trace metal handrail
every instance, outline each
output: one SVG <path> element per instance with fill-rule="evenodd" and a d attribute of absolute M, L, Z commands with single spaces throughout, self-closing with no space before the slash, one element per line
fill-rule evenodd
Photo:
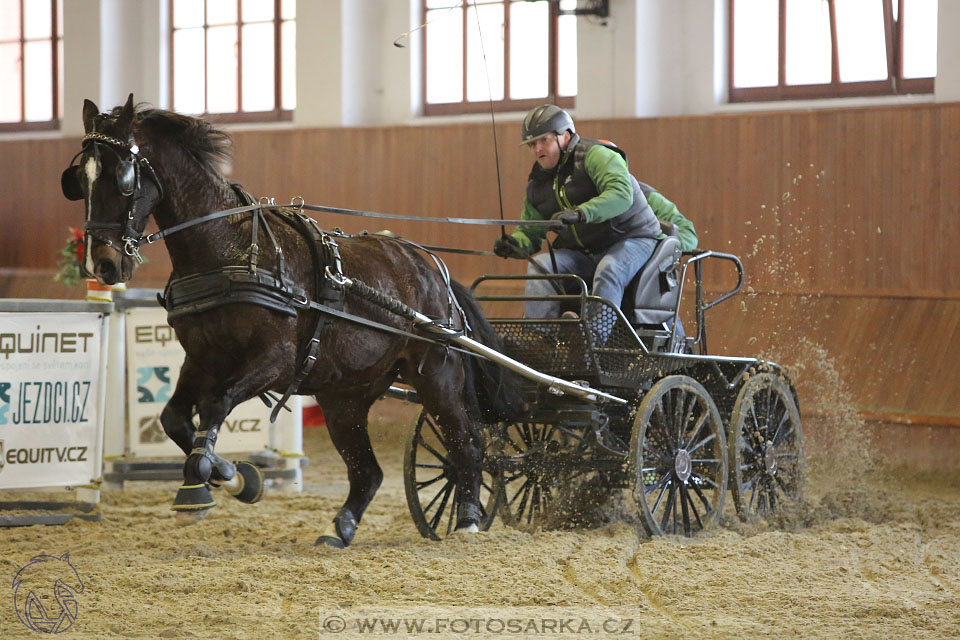
<path fill-rule="evenodd" d="M 687 270 L 692 263 L 694 265 L 696 284 L 696 312 L 697 334 L 694 343 L 699 345 L 701 354 L 707 353 L 705 311 L 733 296 L 741 290 L 744 280 L 744 272 L 742 263 L 738 257 L 732 254 L 707 250 L 708 251 L 685 253 L 692 256 L 684 263 L 680 281 L 676 308 L 674 314 L 670 337 L 670 352 L 675 349 L 676 331 Z M 706 304 L 703 299 L 703 261 L 708 258 L 716 258 L 733 262 L 737 268 L 738 276 L 737 286 Z"/>

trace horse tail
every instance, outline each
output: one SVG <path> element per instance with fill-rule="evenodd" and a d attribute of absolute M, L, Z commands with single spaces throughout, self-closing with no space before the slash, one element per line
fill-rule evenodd
<path fill-rule="evenodd" d="M 465 376 L 464 395 L 468 409 L 472 417 L 484 423 L 490 423 L 513 420 L 525 411 L 525 405 L 521 392 L 517 374 L 496 363 L 482 357 L 464 356 L 464 370 Z M 468 289 L 456 281 L 451 281 L 454 293 L 472 330 L 472 338 L 493 349 L 502 352 L 503 347 L 502 341 L 484 316 L 476 300 Z"/>

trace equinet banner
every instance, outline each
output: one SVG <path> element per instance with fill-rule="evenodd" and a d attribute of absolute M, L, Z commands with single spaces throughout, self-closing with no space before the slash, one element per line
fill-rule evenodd
<path fill-rule="evenodd" d="M 79 485 L 89 483 L 100 476 L 97 466 L 98 440 L 101 436 L 99 410 L 101 344 L 104 315 L 97 313 L 18 313 L 0 313 L 0 489 Z"/>

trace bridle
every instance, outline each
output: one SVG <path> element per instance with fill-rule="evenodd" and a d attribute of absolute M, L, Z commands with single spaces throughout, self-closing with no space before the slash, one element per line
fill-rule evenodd
<path fill-rule="evenodd" d="M 91 144 L 98 157 L 100 149 L 107 149 L 116 156 L 118 161 L 115 178 L 119 194 L 127 198 L 127 215 L 124 222 L 101 222 L 91 220 L 92 206 L 88 210 L 84 230 L 87 235 L 116 250 L 136 259 L 140 263 L 144 262 L 139 253 L 146 218 L 151 214 L 151 209 L 138 211 L 138 203 L 143 199 L 141 175 L 145 172 L 158 189 L 158 201 L 162 199 L 164 194 L 162 183 L 148 159 L 140 155 L 140 150 L 131 134 L 128 143 L 95 130 L 84 135 L 81 141 L 82 149 L 71 160 L 70 164 L 61 176 L 61 184 L 64 195 L 71 200 L 79 200 L 84 198 L 77 174 L 77 167 L 73 162 L 86 151 Z M 102 233 L 109 231 L 120 231 L 122 247 Z"/>

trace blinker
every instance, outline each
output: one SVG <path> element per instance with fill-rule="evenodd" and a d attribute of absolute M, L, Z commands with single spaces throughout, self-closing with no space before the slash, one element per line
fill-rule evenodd
<path fill-rule="evenodd" d="M 116 181 L 118 189 L 123 196 L 129 196 L 134 193 L 136 186 L 136 175 L 135 162 L 131 160 L 123 160 L 118 163 L 116 171 Z"/>
<path fill-rule="evenodd" d="M 72 165 L 63 171 L 61 178 L 61 186 L 63 194 L 68 200 L 75 201 L 80 200 L 84 198 L 77 173 L 79 168 L 75 165 Z"/>
<path fill-rule="evenodd" d="M 74 155 L 67 167 L 63 172 L 61 176 L 61 187 L 63 195 L 69 200 L 74 201 L 83 199 L 83 194 L 78 175 L 80 168 L 74 164 L 78 156 L 84 154 L 82 150 Z"/>

